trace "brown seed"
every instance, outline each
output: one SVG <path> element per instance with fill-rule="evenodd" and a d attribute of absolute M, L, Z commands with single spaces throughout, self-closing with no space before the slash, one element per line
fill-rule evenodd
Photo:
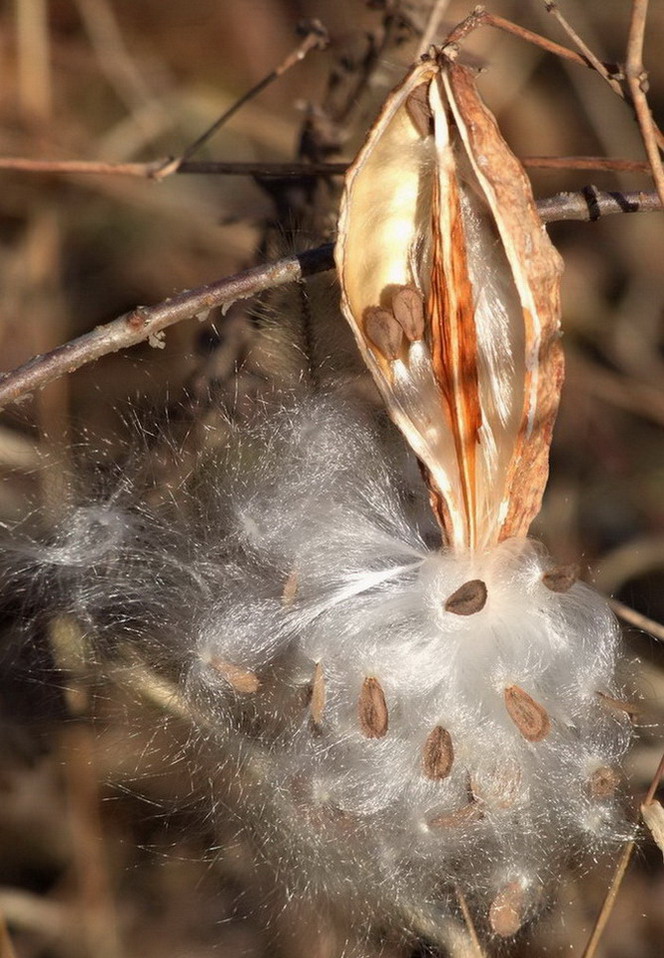
<path fill-rule="evenodd" d="M 439 725 L 430 732 L 424 744 L 422 755 L 422 766 L 424 774 L 429 780 L 442 780 L 450 774 L 454 759 L 454 752 L 452 740 L 448 731 Z"/>
<path fill-rule="evenodd" d="M 260 681 L 256 675 L 251 671 L 243 669 L 216 656 L 210 659 L 209 665 L 220 675 L 238 692 L 243 694 L 254 693 L 260 688 Z"/>
<path fill-rule="evenodd" d="M 489 914 L 489 919 L 492 930 L 501 937 L 511 937 L 522 927 L 525 910 L 525 899 L 523 887 L 517 882 L 511 882 L 502 888 L 495 897 L 490 907 Z"/>
<path fill-rule="evenodd" d="M 505 704 L 510 717 L 521 733 L 528 741 L 535 742 L 542 740 L 549 733 L 551 725 L 547 711 L 526 692 L 518 686 L 514 685 L 504 689 Z"/>
<path fill-rule="evenodd" d="M 470 615 L 480 611 L 485 607 L 487 596 L 487 589 L 485 584 L 482 580 L 474 579 L 465 583 L 460 587 L 446 600 L 444 607 L 446 611 L 459 615 Z"/>
<path fill-rule="evenodd" d="M 400 325 L 409 341 L 422 340 L 424 333 L 424 315 L 423 298 L 420 292 L 413 286 L 402 286 L 394 294 L 392 300 L 392 309 L 396 320 Z"/>
<path fill-rule="evenodd" d="M 427 823 L 430 828 L 454 828 L 481 821 L 484 816 L 483 810 L 477 802 L 472 801 L 467 804 L 450 812 L 443 813 L 429 819 Z"/>
<path fill-rule="evenodd" d="M 403 331 L 391 312 L 379 307 L 369 307 L 364 312 L 364 325 L 366 334 L 368 338 L 388 360 L 394 360 L 398 358 L 401 351 L 403 339 Z"/>
<path fill-rule="evenodd" d="M 405 104 L 406 109 L 411 120 L 417 131 L 423 138 L 429 136 L 433 131 L 433 116 L 428 96 L 430 82 L 424 82 L 416 87 L 407 98 Z"/>
<path fill-rule="evenodd" d="M 388 712 L 383 690 L 378 680 L 374 677 L 366 677 L 363 682 L 358 702 L 358 711 L 360 726 L 364 735 L 369 738 L 381 738 L 386 735 L 388 728 Z"/>
<path fill-rule="evenodd" d="M 322 724 L 322 719 L 326 698 L 325 680 L 322 665 L 318 662 L 315 667 L 311 687 L 311 696 L 309 702 L 309 708 L 312 722 L 318 727 Z"/>
<path fill-rule="evenodd" d="M 293 568 L 287 578 L 282 591 L 281 600 L 282 605 L 287 607 L 293 604 L 297 595 L 299 584 L 299 576 L 297 568 Z"/>
<path fill-rule="evenodd" d="M 614 795 L 620 783 L 620 775 L 616 770 L 610 767 L 599 767 L 593 772 L 588 781 L 587 787 L 589 795 L 593 798 L 602 799 Z"/>
<path fill-rule="evenodd" d="M 611 710 L 621 712 L 627 715 L 631 721 L 635 721 L 642 712 L 640 707 L 626 701 L 615 698 L 601 691 L 597 691 L 596 694 L 600 699 L 601 702 Z"/>
<path fill-rule="evenodd" d="M 566 593 L 572 587 L 579 577 L 579 566 L 573 564 L 557 566 L 551 569 L 542 576 L 542 582 L 549 590 L 555 593 Z"/>

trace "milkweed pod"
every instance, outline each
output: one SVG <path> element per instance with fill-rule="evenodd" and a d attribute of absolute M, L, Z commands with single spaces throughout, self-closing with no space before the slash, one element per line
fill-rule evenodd
<path fill-rule="evenodd" d="M 344 313 L 390 413 L 425 468 L 432 504 L 446 542 L 457 548 L 486 548 L 510 536 L 524 536 L 539 507 L 548 472 L 548 452 L 562 379 L 562 356 L 559 343 L 559 280 L 562 264 L 540 221 L 527 175 L 500 135 L 495 119 L 480 99 L 471 71 L 440 54 L 422 60 L 389 96 L 361 151 L 347 173 L 336 250 Z"/>

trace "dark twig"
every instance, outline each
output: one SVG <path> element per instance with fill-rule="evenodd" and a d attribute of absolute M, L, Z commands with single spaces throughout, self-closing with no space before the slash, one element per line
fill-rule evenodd
<path fill-rule="evenodd" d="M 203 160 L 199 161 L 184 161 L 167 174 L 229 175 L 245 175 L 278 179 L 323 176 L 345 175 L 349 162 L 256 162 Z M 50 174 L 115 175 L 151 179 L 163 179 L 166 160 L 160 159 L 145 162 L 111 163 L 103 161 L 71 160 L 44 160 L 21 157 L 0 157 L 0 169 L 34 173 Z M 650 164 L 638 161 L 587 156 L 565 156 L 559 157 L 534 156 L 520 158 L 525 168 L 550 169 L 597 170 L 651 174 Z"/>
<path fill-rule="evenodd" d="M 169 175 L 177 170 L 183 162 L 189 159 L 246 103 L 253 98 L 293 66 L 305 58 L 309 52 L 315 49 L 322 49 L 327 45 L 328 39 L 326 30 L 318 20 L 312 20 L 307 24 L 305 37 L 290 54 L 274 69 L 242 96 L 176 158 L 170 158 L 160 171 L 154 174 L 155 178 L 159 179 Z"/>
<path fill-rule="evenodd" d="M 0 157 L 0 169 L 49 174 L 115 175 L 160 180 L 171 174 L 238 175 L 247 175 L 278 178 L 316 176 L 344 175 L 349 163 L 259 162 L 189 161 L 184 161 L 168 170 L 165 164 L 171 164 L 171 160 L 162 158 L 146 162 L 112 163 L 101 161 L 71 160 L 54 161 L 19 157 Z"/>
<path fill-rule="evenodd" d="M 214 307 L 227 308 L 236 301 L 331 268 L 333 264 L 333 246 L 328 244 L 310 251 L 285 258 L 274 263 L 252 268 L 228 278 L 178 294 L 170 299 L 151 307 L 139 307 L 45 354 L 34 357 L 18 368 L 0 378 L 0 404 L 13 401 L 57 378 L 105 355 L 139 343 L 156 336 L 164 329 L 182 320 L 207 312 Z"/>
<path fill-rule="evenodd" d="M 625 98 L 624 92 L 615 73 L 608 69 L 599 59 L 577 33 L 559 10 L 558 3 L 553 0 L 545 0 L 545 5 L 547 12 L 551 13 L 558 22 L 580 52 L 589 62 L 596 71 L 608 84 L 616 95 L 623 99 Z"/>
<path fill-rule="evenodd" d="M 592 63 L 580 54 L 499 16 L 490 13 L 480 6 L 461 22 L 446 38 L 443 48 L 457 45 L 470 33 L 481 26 L 491 26 L 502 31 L 518 37 L 524 41 L 539 47 L 552 54 L 575 63 L 580 66 L 594 68 Z"/>
<path fill-rule="evenodd" d="M 633 0 L 625 68 L 625 74 L 636 113 L 639 127 L 657 191 L 664 204 L 664 169 L 658 146 L 657 130 L 647 101 L 646 92 L 648 87 L 647 76 L 642 60 L 648 4 L 648 0 Z"/>
<path fill-rule="evenodd" d="M 185 292 L 152 307 L 140 307 L 45 354 L 34 357 L 18 368 L 0 377 L 0 405 L 15 401 L 61 376 L 105 355 L 150 339 L 175 323 L 218 307 L 226 309 L 236 301 L 332 268 L 334 264 L 332 244 L 326 244 L 310 251 L 250 269 L 231 277 Z M 600 216 L 620 213 L 658 210 L 664 208 L 656 195 L 640 193 L 602 193 L 593 189 L 591 202 L 585 193 L 565 193 L 539 201 L 538 208 L 543 222 L 548 223 L 559 220 L 594 220 Z"/>

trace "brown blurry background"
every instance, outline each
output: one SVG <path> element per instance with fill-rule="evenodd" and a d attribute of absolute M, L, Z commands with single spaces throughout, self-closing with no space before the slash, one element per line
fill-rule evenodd
<path fill-rule="evenodd" d="M 138 707 L 135 694 L 81 674 L 65 636 L 57 671 L 10 635 L 0 661 L 8 677 L 0 693 L 0 903 L 17 955 L 68 958 L 259 956 L 334 958 L 343 952 L 344 931 L 332 917 L 280 899 L 267 877 L 258 872 L 232 818 L 213 824 L 205 782 L 186 748 L 187 723 L 157 705 Z M 379 57 L 370 84 L 331 131 L 321 113 L 331 68 L 360 61 L 370 32 L 380 41 L 386 10 L 359 0 L 15 0 L 0 11 L 0 119 L 2 155 L 130 161 L 177 154 L 238 97 L 284 58 L 297 42 L 296 25 L 303 18 L 320 17 L 332 39 L 238 112 L 199 155 L 220 160 L 285 161 L 297 157 L 306 118 L 321 158 L 350 159 L 379 102 L 413 57 L 418 38 L 404 25 Z M 568 375 L 552 453 L 552 476 L 537 531 L 561 562 L 580 562 L 599 589 L 664 623 L 664 342 L 664 232 L 661 214 L 644 214 L 550 227 L 565 260 L 564 323 Z M 119 177 L 42 175 L 0 171 L 0 365 L 6 370 L 123 312 L 332 236 L 338 182 L 318 186 L 316 215 L 299 219 L 292 191 L 246 177 L 176 175 L 160 183 Z M 244 305 L 204 326 L 195 319 L 168 329 L 163 350 L 147 344 L 104 358 L 4 412 L 0 421 L 0 518 L 11 522 L 38 500 L 50 515 L 60 507 L 62 466 L 88 438 L 109 460 L 122 455 L 131 420 L 168 409 L 187 429 L 208 415 L 210 401 L 254 386 L 242 366 L 256 331 Z M 485 28 L 463 46 L 471 62 L 487 67 L 480 86 L 517 155 L 598 155 L 642 159 L 639 135 L 630 112 L 597 76 Z M 661 853 L 644 836 L 599 953 L 606 958 L 656 958 L 664 953 L 664 871 Z M 557 908 L 509 952 L 525 956 L 580 954 L 604 894 L 612 863 L 602 863 L 592 874 L 570 878 Z M 647 705 L 628 773 L 635 793 L 646 790 L 661 751 L 664 647 L 642 632 L 625 630 Z M 611 63 L 623 60 L 630 6 L 627 0 L 570 0 L 560 6 L 598 56 Z M 647 176 L 537 170 L 532 177 L 538 197 L 593 184 L 604 189 L 652 189 Z M 652 3 L 645 53 L 654 116 L 664 115 L 664 5 Z M 540 0 L 494 0 L 489 9 L 564 43 L 568 42 Z M 473 4 L 451 0 L 444 17 L 447 29 L 468 13 Z M 424 22 L 427 3 L 411 0 L 400 5 L 412 25 Z M 386 942 L 383 955 L 407 956 L 416 946 Z"/>

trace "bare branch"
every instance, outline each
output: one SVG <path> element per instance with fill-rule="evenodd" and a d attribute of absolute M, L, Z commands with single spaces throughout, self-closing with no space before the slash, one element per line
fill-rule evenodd
<path fill-rule="evenodd" d="M 487 12 L 483 7 L 479 6 L 455 28 L 446 39 L 443 48 L 456 45 L 470 33 L 482 25 L 491 26 L 541 48 L 547 52 L 585 67 L 594 68 L 593 64 L 582 55 L 499 16 Z"/>
<path fill-rule="evenodd" d="M 140 307 L 45 354 L 34 357 L 17 369 L 0 376 L 0 404 L 16 401 L 32 391 L 107 354 L 132 346 L 156 336 L 169 326 L 217 307 L 227 308 L 239 299 L 249 298 L 263 291 L 303 279 L 307 276 L 333 268 L 333 245 L 327 244 L 312 250 L 285 258 L 274 263 L 258 266 L 217 282 L 181 293 L 170 299 L 151 307 Z M 581 193 L 564 193 L 537 202 L 540 215 L 545 224 L 559 220 L 593 221 L 604 215 L 661 210 L 663 206 L 656 194 L 634 193 L 603 193 L 591 187 Z"/>
<path fill-rule="evenodd" d="M 632 839 L 626 844 L 617 863 L 614 873 L 601 909 L 590 937 L 582 954 L 581 958 L 594 958 L 601 937 L 612 912 L 623 880 L 635 848 L 635 843 Z"/>
<path fill-rule="evenodd" d="M 625 74 L 634 106 L 645 150 L 660 199 L 664 202 L 664 169 L 658 146 L 658 133 L 647 100 L 648 77 L 643 65 L 642 58 L 648 4 L 648 0 L 633 0 L 630 26 L 627 47 Z"/>
<path fill-rule="evenodd" d="M 620 213 L 657 212 L 664 209 L 664 205 L 657 194 L 638 191 L 632 192 L 600 191 L 591 185 L 578 192 L 565 192 L 537 201 L 538 209 L 541 219 L 546 223 L 572 220 L 593 222 L 604 216 Z"/>
<path fill-rule="evenodd" d="M 177 165 L 168 157 L 145 162 L 113 163 L 102 161 L 72 160 L 46 160 L 18 157 L 0 157 L 0 169 L 49 174 L 117 175 L 160 180 L 171 174 L 249 175 L 280 178 L 292 177 L 344 175 L 349 163 L 256 162 L 182 161 Z"/>
<path fill-rule="evenodd" d="M 163 158 L 145 162 L 110 163 L 103 161 L 73 160 L 45 160 L 22 157 L 0 157 L 0 169 L 34 173 L 53 174 L 113 175 L 160 180 L 171 174 L 224 175 L 246 175 L 259 177 L 290 178 L 345 175 L 349 162 L 277 162 L 237 161 L 231 162 L 210 160 L 196 161 L 184 161 L 168 171 L 166 165 L 171 163 L 171 159 Z M 653 174 L 649 163 L 619 158 L 609 158 L 589 156 L 527 156 L 520 159 L 525 168 L 542 169 L 589 170 Z"/>
<path fill-rule="evenodd" d="M 664 625 L 646 616 L 627 605 L 615 599 L 609 599 L 609 603 L 615 614 L 625 622 L 647 632 L 660 642 L 664 642 Z"/>
<path fill-rule="evenodd" d="M 0 378 L 0 403 L 12 402 L 58 378 L 106 355 L 155 337 L 165 328 L 187 318 L 206 313 L 217 306 L 226 309 L 236 301 L 331 268 L 333 264 L 333 246 L 328 244 L 310 251 L 285 258 L 274 263 L 256 267 L 217 282 L 184 292 L 152 307 L 139 307 L 45 354 L 35 356 L 26 363 Z"/>
<path fill-rule="evenodd" d="M 282 62 L 242 96 L 193 142 L 187 147 L 179 157 L 169 159 L 161 170 L 153 175 L 158 179 L 165 177 L 178 170 L 181 164 L 190 158 L 246 103 L 295 65 L 305 58 L 309 52 L 315 49 L 322 49 L 328 44 L 328 38 L 326 30 L 318 20 L 307 21 L 305 35 L 302 41 L 288 55 Z"/>
<path fill-rule="evenodd" d="M 547 12 L 551 13 L 567 34 L 580 52 L 589 62 L 596 71 L 608 84 L 616 95 L 624 99 L 624 93 L 618 78 L 599 59 L 576 32 L 560 11 L 556 0 L 544 0 Z"/>

